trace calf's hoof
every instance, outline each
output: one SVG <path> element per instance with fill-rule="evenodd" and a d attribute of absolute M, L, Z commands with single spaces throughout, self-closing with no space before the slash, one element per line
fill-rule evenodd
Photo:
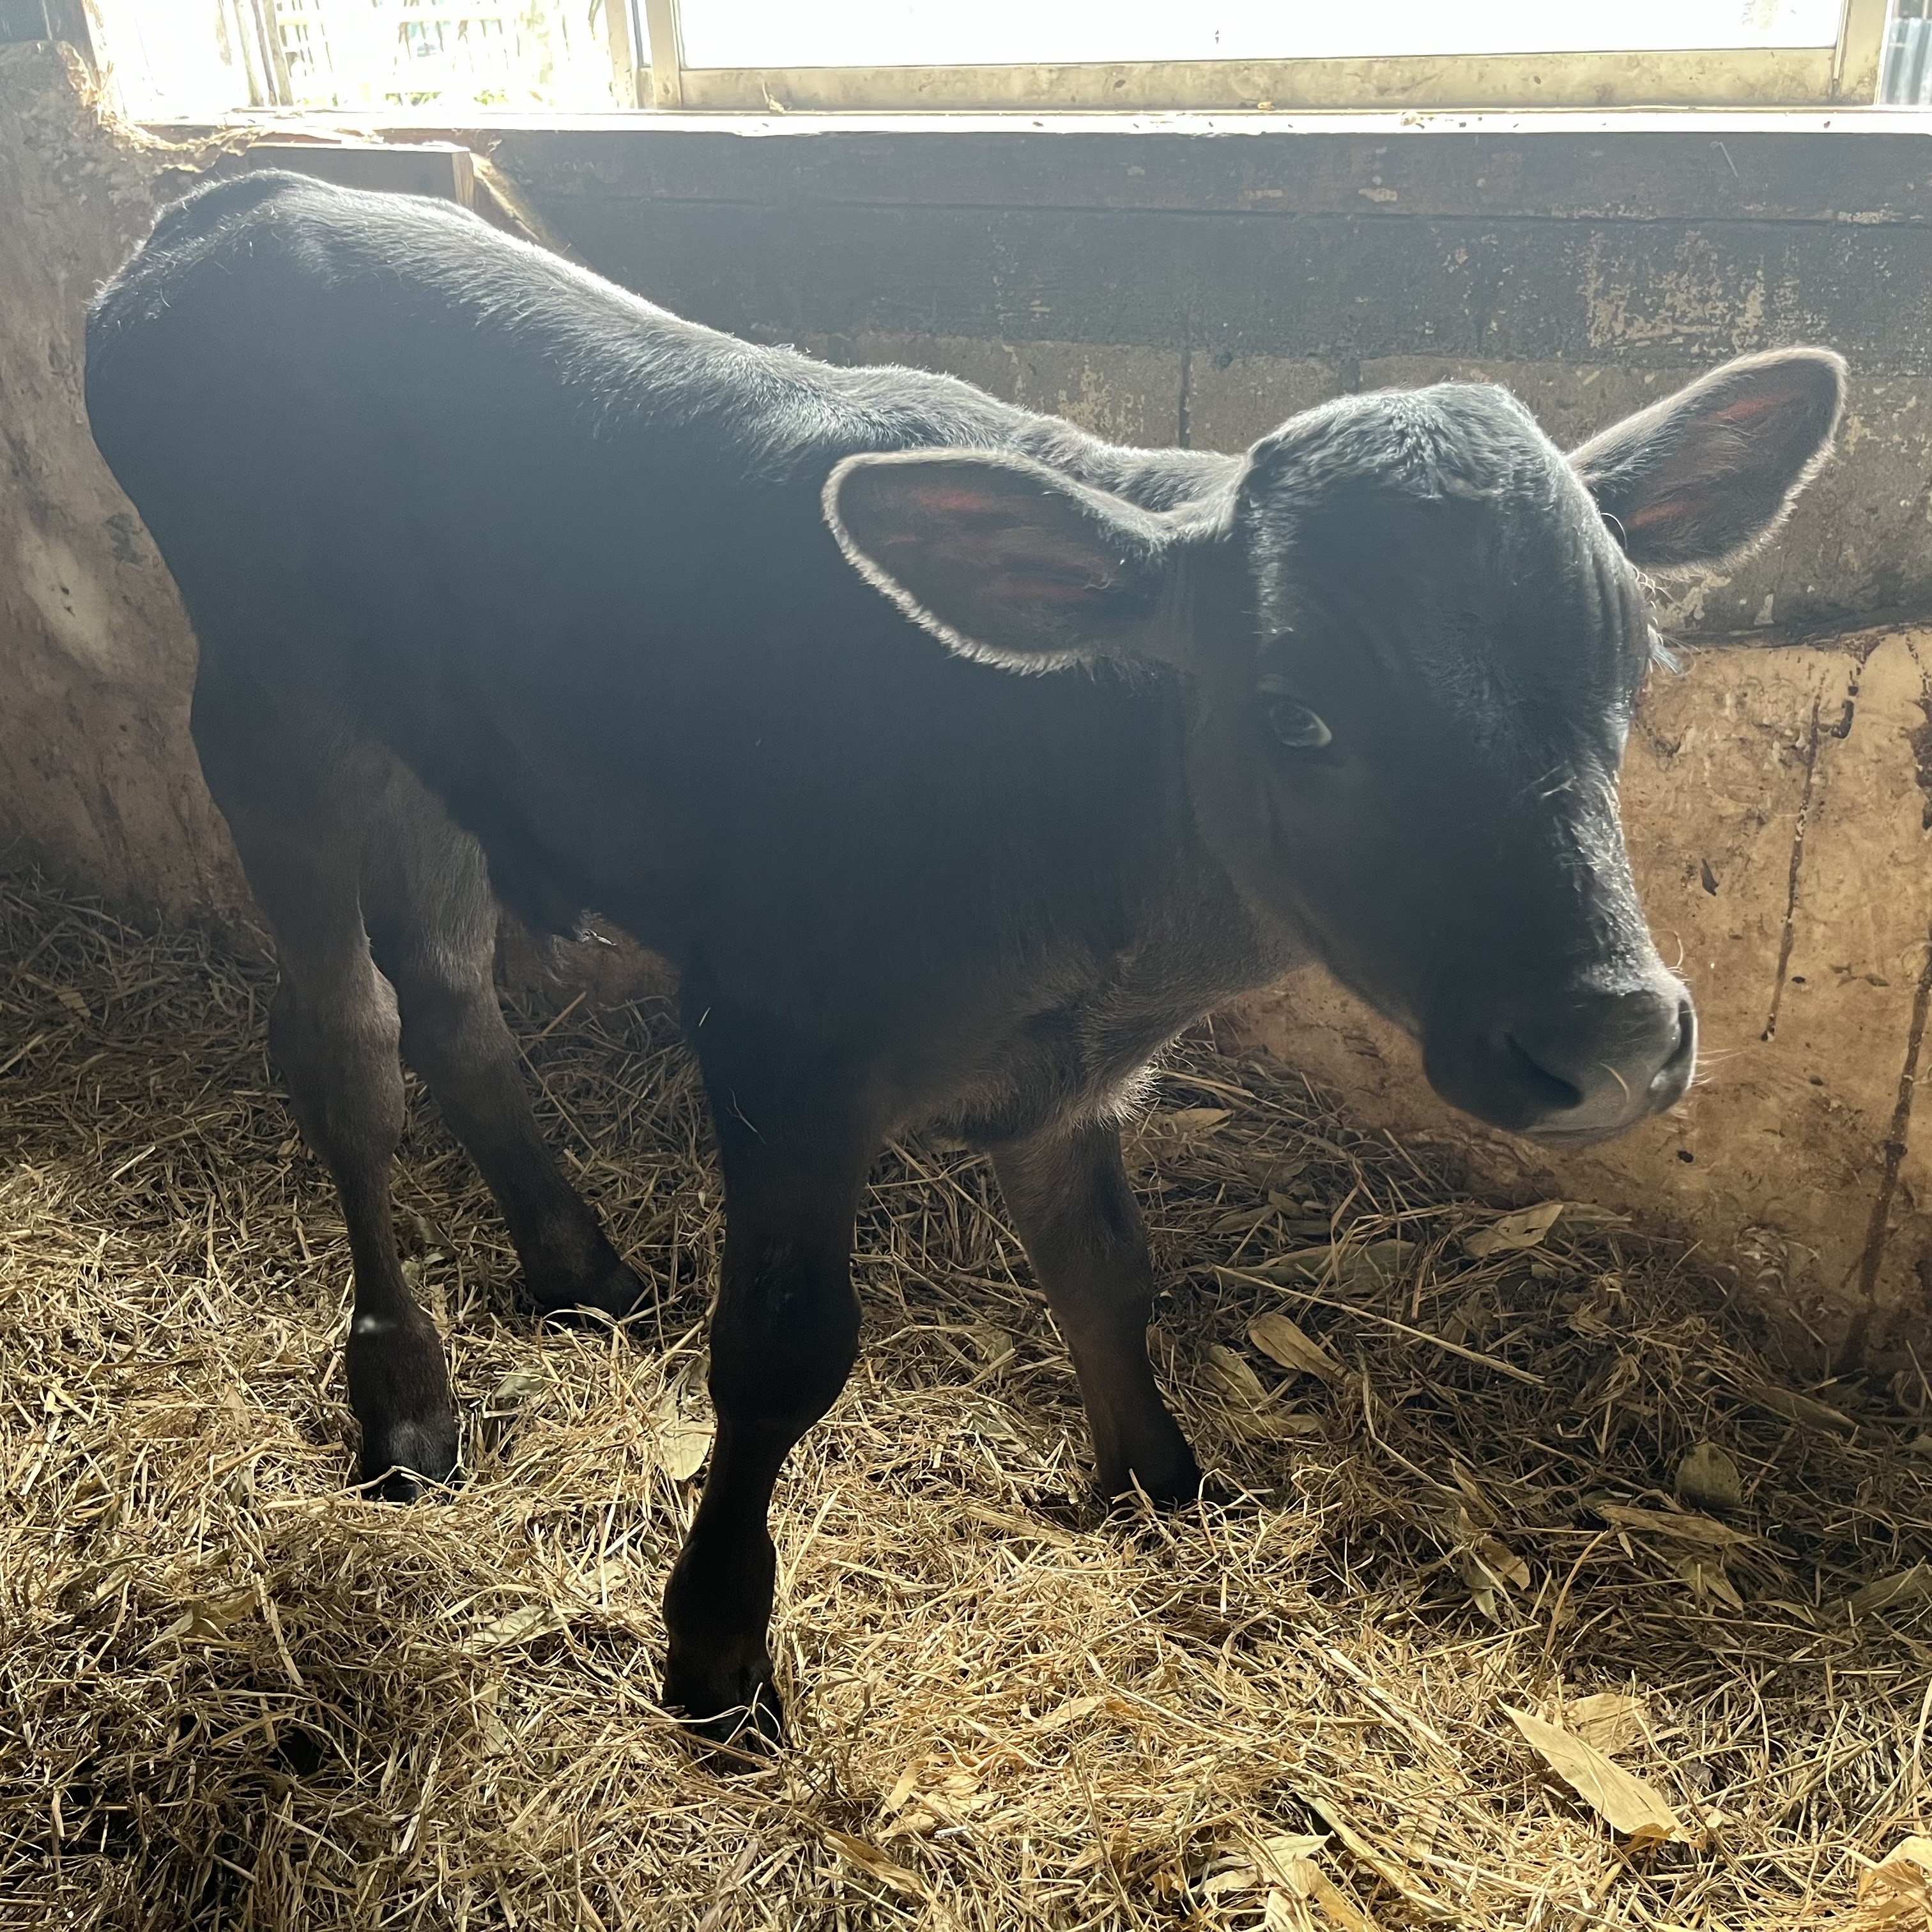
<path fill-rule="evenodd" d="M 586 1316 L 602 1316 L 618 1322 L 634 1312 L 651 1298 L 652 1291 L 645 1282 L 614 1255 L 608 1268 L 593 1276 L 566 1280 L 554 1276 L 526 1279 L 525 1293 L 541 1319 L 560 1325 L 574 1325 Z"/>
<path fill-rule="evenodd" d="M 1190 1492 L 1152 1496 L 1133 1488 L 1105 1499 L 1106 1515 L 1111 1522 L 1126 1522 L 1138 1516 L 1144 1520 L 1149 1511 L 1162 1516 L 1182 1516 L 1204 1505 L 1224 1509 L 1236 1502 L 1235 1493 L 1219 1483 L 1204 1479 Z"/>
<path fill-rule="evenodd" d="M 358 1315 L 352 1323 L 346 1358 L 349 1394 L 362 1432 L 357 1484 L 382 1500 L 409 1502 L 417 1499 L 425 1485 L 446 1485 L 458 1464 L 458 1424 L 440 1340 L 426 1316 L 396 1320 Z"/>
<path fill-rule="evenodd" d="M 458 1461 L 458 1424 L 454 1412 L 440 1416 L 391 1421 L 380 1425 L 364 1424 L 362 1450 L 358 1461 L 357 1486 L 377 1500 L 400 1503 L 416 1502 L 428 1488 L 447 1487 L 453 1479 Z"/>
<path fill-rule="evenodd" d="M 1164 1513 L 1184 1510 L 1203 1500 L 1226 1501 L 1226 1493 L 1206 1480 L 1192 1451 L 1176 1430 L 1172 1443 L 1162 1445 L 1156 1452 L 1137 1454 L 1130 1460 L 1105 1462 L 1097 1473 L 1096 1487 L 1102 1499 L 1116 1510 L 1130 1511 L 1144 1504 Z"/>
<path fill-rule="evenodd" d="M 664 1690 L 664 1705 L 682 1720 L 688 1734 L 709 1748 L 707 1754 L 714 1768 L 724 1770 L 754 1768 L 787 1742 L 782 1706 L 772 1679 L 770 1664 L 760 1647 L 754 1657 L 732 1646 L 706 1660 L 671 1658 L 668 1664 Z"/>

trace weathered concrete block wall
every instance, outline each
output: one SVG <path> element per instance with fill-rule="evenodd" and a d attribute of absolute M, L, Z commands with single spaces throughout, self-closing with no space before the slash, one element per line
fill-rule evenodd
<path fill-rule="evenodd" d="M 895 133 L 888 123 L 834 132 L 803 118 L 728 133 L 701 121 L 656 122 L 607 136 L 506 133 L 495 153 L 544 218 L 592 266 L 676 310 L 739 332 L 818 346 L 840 358 L 939 360 L 1025 397 L 1090 404 L 1095 426 L 1198 447 L 1238 447 L 1302 406 L 1346 390 L 1480 374 L 1509 382 L 1568 442 L 1732 355 L 1802 340 L 1832 344 L 1853 370 L 1847 458 L 1809 495 L 1776 548 L 1684 595 L 1673 621 L 1688 635 L 1810 636 L 1932 608 L 1932 118 L 1886 115 L 1856 134 L 1810 116 L 1494 117 L 1313 118 L 1300 124 L 1234 116 L 1211 135 L 1153 117 L 1134 125 L 1070 116 L 1050 127 Z"/>

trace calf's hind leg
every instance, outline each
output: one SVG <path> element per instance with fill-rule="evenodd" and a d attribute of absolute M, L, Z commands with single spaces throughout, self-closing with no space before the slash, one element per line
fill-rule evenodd
<path fill-rule="evenodd" d="M 640 1281 L 620 1260 L 592 1211 L 561 1176 L 536 1122 L 493 981 L 497 913 L 482 850 L 406 770 L 396 766 L 381 796 L 366 842 L 362 886 L 364 910 L 376 959 L 400 1004 L 402 1053 L 428 1084 L 447 1122 L 490 1186 L 517 1250 L 528 1297 L 542 1312 L 592 1308 L 620 1317 L 631 1312 L 644 1292 Z"/>
<path fill-rule="evenodd" d="M 1074 1361 L 1094 1442 L 1097 1486 L 1109 1499 L 1138 1489 L 1158 1504 L 1184 1504 L 1198 1496 L 1202 1478 L 1192 1450 L 1157 1391 L 1145 1348 L 1154 1287 L 1143 1222 L 1123 1164 L 1118 1128 L 1103 1121 L 1002 1145 L 994 1152 L 994 1169 L 1017 1229 Z"/>
<path fill-rule="evenodd" d="M 457 1423 L 441 1343 L 432 1321 L 413 1299 L 400 1272 L 392 1222 L 388 1172 L 404 1122 L 404 1095 L 399 1054 L 400 1027 L 394 995 L 373 961 L 359 905 L 360 838 L 352 818 L 335 805 L 338 784 L 352 790 L 357 776 L 311 758 L 302 738 L 280 729 L 272 709 L 240 704 L 205 681 L 196 693 L 194 727 L 206 778 L 233 833 L 249 881 L 275 934 L 280 976 L 270 1010 L 269 1042 L 305 1137 L 330 1169 L 340 1195 L 354 1264 L 354 1304 L 346 1354 L 350 1398 L 362 1430 L 359 1479 L 392 1500 L 412 1500 L 420 1479 L 446 1480 L 457 1460 Z"/>

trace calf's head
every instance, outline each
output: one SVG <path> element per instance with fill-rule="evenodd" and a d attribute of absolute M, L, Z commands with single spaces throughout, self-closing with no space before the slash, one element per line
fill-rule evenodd
<path fill-rule="evenodd" d="M 1773 530 L 1828 448 L 1842 404 L 1843 363 L 1826 351 L 1798 349 L 1735 362 L 1564 456 L 1507 392 L 1475 383 L 1344 398 L 1294 418 L 1250 449 L 1238 471 L 1207 498 L 1154 512 L 1024 458 L 964 451 L 853 457 L 827 482 L 826 513 L 849 559 L 913 618 L 959 650 L 1020 672 L 1112 659 L 1163 664 L 1183 672 L 1192 698 L 1188 772 L 1201 837 L 1261 915 L 1291 929 L 1344 982 L 1421 1040 L 1428 1078 L 1450 1102 L 1494 1124 L 1552 1142 L 1606 1138 L 1677 1100 L 1691 1076 L 1696 1029 L 1689 994 L 1659 958 L 1634 891 L 1618 813 L 1617 775 L 1637 692 L 1656 643 L 1640 576 L 1709 566 L 1740 554 Z"/>

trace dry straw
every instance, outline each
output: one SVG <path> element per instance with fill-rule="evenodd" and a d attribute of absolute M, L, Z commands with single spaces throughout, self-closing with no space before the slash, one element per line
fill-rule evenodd
<path fill-rule="evenodd" d="M 690 1754 L 655 1703 L 660 1592 L 704 1446 L 701 1334 L 721 1223 L 698 1096 L 667 1014 L 647 1007 L 520 1022 L 551 1132 L 659 1300 L 623 1332 L 538 1333 L 513 1312 L 512 1257 L 474 1175 L 420 1102 L 397 1180 L 416 1275 L 447 1330 L 467 1423 L 468 1484 L 448 1501 L 400 1510 L 350 1497 L 340 1360 L 349 1263 L 326 1178 L 299 1148 L 262 1044 L 266 968 L 194 932 L 137 933 L 88 905 L 17 884 L 0 907 L 0 1924 L 10 1928 L 1774 1928 L 1922 1925 L 1923 1871 L 1900 1842 L 1927 1828 L 1932 1460 L 1921 1387 L 1797 1388 L 1761 1356 L 1712 1280 L 1585 1211 L 1502 1220 L 1282 1072 L 1189 1046 L 1137 1150 L 1166 1287 L 1155 1337 L 1178 1409 L 1239 1501 L 1190 1518 L 1101 1522 L 1079 1494 L 1084 1442 L 1068 1364 L 979 1160 L 909 1144 L 881 1161 L 858 1242 L 866 1360 L 781 1486 L 778 1649 L 796 1743 L 769 1769 L 721 1778 Z"/>

